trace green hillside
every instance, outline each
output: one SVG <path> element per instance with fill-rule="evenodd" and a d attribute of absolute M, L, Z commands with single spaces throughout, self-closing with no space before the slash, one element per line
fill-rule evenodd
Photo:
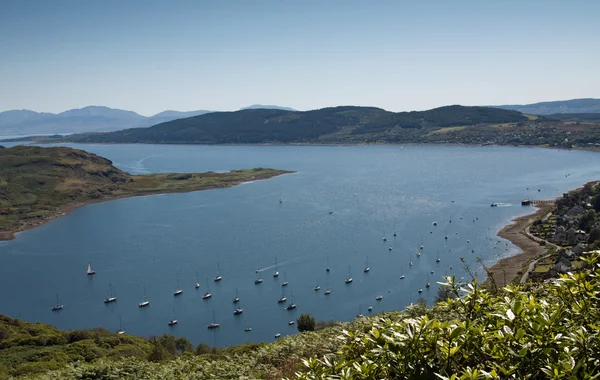
<path fill-rule="evenodd" d="M 132 175 L 122 171 L 113 166 L 111 161 L 85 151 L 62 147 L 44 148 L 33 146 L 19 146 L 0 150 L 0 240 L 11 238 L 15 232 L 38 225 L 52 218 L 62 215 L 73 207 L 87 203 L 131 196 L 160 193 L 193 191 L 233 186 L 246 181 L 264 179 L 286 173 L 282 171 L 262 168 L 232 171 L 228 173 L 177 173 L 138 175 Z"/>
<path fill-rule="evenodd" d="M 439 128 L 462 125 L 474 125 L 494 123 L 514 123 L 523 122 L 528 119 L 518 112 L 484 107 L 447 106 L 426 111 L 402 112 L 396 113 L 373 107 L 344 106 L 299 112 L 271 109 L 254 109 L 232 112 L 217 112 L 164 123 L 148 128 L 138 128 L 103 134 L 78 135 L 70 137 L 68 141 L 79 142 L 157 143 L 196 143 L 201 144 L 250 143 L 307 143 L 332 141 L 337 142 L 354 142 L 371 141 L 381 138 L 391 139 L 406 136 L 411 136 Z"/>

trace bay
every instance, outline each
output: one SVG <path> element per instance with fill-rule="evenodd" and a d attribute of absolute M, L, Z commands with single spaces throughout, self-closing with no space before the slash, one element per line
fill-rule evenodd
<path fill-rule="evenodd" d="M 467 276 L 459 258 L 464 258 L 481 280 L 484 272 L 475 261 L 479 257 L 488 266 L 501 258 L 518 253 L 518 249 L 495 234 L 514 217 L 535 211 L 519 205 L 522 199 L 551 199 L 600 176 L 600 155 L 594 152 L 502 147 L 414 146 L 190 146 L 161 145 L 100 145 L 72 144 L 74 148 L 83 149 L 111 159 L 117 167 L 132 173 L 222 171 L 253 167 L 268 167 L 297 171 L 293 174 L 225 189 L 124 199 L 85 206 L 35 229 L 19 234 L 16 240 L 0 243 L 0 313 L 30 321 L 49 323 L 63 329 L 104 327 L 115 332 L 119 327 L 119 316 L 127 333 L 146 336 L 168 333 L 216 346 L 273 340 L 276 333 L 287 334 L 296 333 L 296 327 L 287 324 L 306 311 L 320 320 L 349 320 L 373 307 L 373 313 L 399 309 L 420 298 L 433 302 L 442 275 Z M 299 306 L 291 312 L 276 302 L 281 297 L 284 278 L 289 282 L 283 294 Z M 118 301 L 107 305 L 102 302 L 112 284 Z M 233 316 L 236 288 L 244 310 L 241 315 Z M 64 308 L 61 312 L 51 312 L 57 293 Z M 98 274 L 89 278 L 84 271 L 89 260 Z M 150 307 L 138 309 L 145 287 Z M 208 331 L 207 326 L 213 319 L 213 311 L 220 328 Z M 172 296 L 178 282 L 184 293 L 179 297 Z M 208 286 L 214 296 L 208 300 L 201 299 Z M 174 315 L 180 323 L 172 328 L 166 324 Z M 213 282 L 218 266 L 222 281 Z M 343 282 L 351 270 L 352 284 Z M 201 287 L 195 291 L 196 271 Z M 255 286 L 255 278 L 262 277 L 263 283 Z M 367 261 L 371 272 L 362 273 Z"/>

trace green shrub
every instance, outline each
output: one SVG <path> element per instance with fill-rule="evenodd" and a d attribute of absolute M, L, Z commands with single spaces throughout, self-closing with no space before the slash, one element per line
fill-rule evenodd
<path fill-rule="evenodd" d="M 310 331 L 314 331 L 316 326 L 316 322 L 315 318 L 311 315 L 307 313 L 302 313 L 298 319 L 297 322 L 297 328 L 299 332 Z"/>

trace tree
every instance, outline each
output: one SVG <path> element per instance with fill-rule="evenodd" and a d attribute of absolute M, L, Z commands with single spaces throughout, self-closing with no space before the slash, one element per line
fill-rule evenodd
<path fill-rule="evenodd" d="M 302 332 L 307 331 L 314 331 L 316 326 L 316 322 L 315 318 L 311 315 L 307 313 L 302 313 L 304 314 L 301 314 L 297 321 L 297 325 L 298 331 Z"/>

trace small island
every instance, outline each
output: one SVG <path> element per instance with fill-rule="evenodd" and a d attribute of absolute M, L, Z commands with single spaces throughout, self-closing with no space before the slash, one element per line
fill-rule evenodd
<path fill-rule="evenodd" d="M 0 240 L 14 239 L 15 233 L 38 226 L 52 219 L 66 214 L 75 208 L 86 204 L 128 197 L 156 194 L 195 191 L 231 187 L 245 182 L 266 179 L 291 172 L 290 171 L 261 168 L 235 170 L 225 173 L 206 172 L 202 173 L 167 173 L 140 175 L 132 175 L 113 166 L 110 160 L 85 151 L 64 147 L 17 146 L 0 150 Z"/>

